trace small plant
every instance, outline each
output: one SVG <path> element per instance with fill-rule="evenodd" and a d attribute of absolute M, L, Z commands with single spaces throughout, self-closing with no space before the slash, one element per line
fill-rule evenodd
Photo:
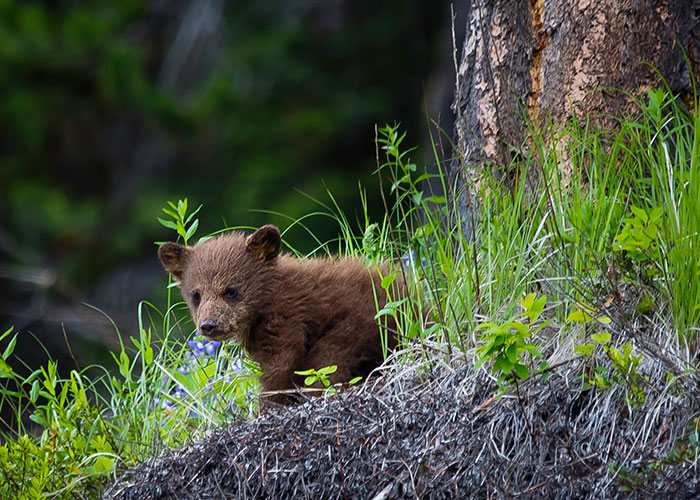
<path fill-rule="evenodd" d="M 331 365 L 317 369 L 312 369 L 301 371 L 294 371 L 295 374 L 305 377 L 304 383 L 308 388 L 319 382 L 325 387 L 324 395 L 329 396 L 337 393 L 338 391 L 343 385 L 342 383 L 338 383 L 331 386 L 329 376 L 337 371 L 337 365 Z M 363 377 L 356 377 L 347 382 L 348 384 L 353 385 L 360 381 Z"/>
<path fill-rule="evenodd" d="M 182 238 L 185 245 L 188 245 L 189 240 L 194 236 L 199 224 L 199 220 L 193 217 L 199 212 L 203 205 L 200 204 L 198 208 L 192 212 L 188 214 L 188 199 L 186 198 L 183 200 L 178 200 L 177 204 L 170 201 L 167 202 L 169 208 L 162 208 L 162 211 L 173 220 L 164 219 L 159 217 L 156 219 L 165 227 L 174 230 Z"/>
<path fill-rule="evenodd" d="M 626 398 L 628 403 L 634 406 L 640 406 L 645 401 L 645 393 L 643 387 L 645 379 L 638 371 L 638 366 L 642 356 L 632 354 L 632 344 L 628 342 L 619 347 L 610 344 L 611 335 L 607 330 L 599 333 L 591 334 L 592 343 L 588 343 L 574 348 L 574 353 L 587 358 L 592 358 L 595 350 L 599 346 L 611 362 L 611 371 L 603 366 L 595 366 L 592 374 L 584 378 L 584 387 L 591 386 L 601 389 L 606 389 L 612 386 L 612 383 L 619 383 L 625 385 L 628 389 Z M 577 322 L 597 322 L 601 324 L 611 324 L 611 319 L 606 316 L 593 317 L 594 312 L 588 307 L 574 312 L 568 316 L 567 320 Z"/>
<path fill-rule="evenodd" d="M 94 403 L 97 397 L 94 383 L 85 377 L 84 373 L 72 370 L 67 380 L 59 378 L 57 364 L 52 361 L 24 377 L 12 369 L 8 362 L 16 344 L 18 334 L 14 334 L 0 358 L 0 378 L 6 379 L 8 383 L 0 387 L 0 407 L 7 405 L 15 412 L 16 427 L 8 429 L 11 433 L 2 432 L 5 441 L 0 447 L 0 498 L 20 498 L 35 499 L 44 498 L 46 493 L 60 491 L 67 497 L 79 487 L 81 491 L 97 493 L 100 477 L 114 469 L 119 445 L 115 438 L 114 425 L 107 419 L 101 406 Z M 30 436 L 22 422 L 22 417 L 31 410 L 29 417 L 41 429 L 38 438 Z M 14 331 L 10 328 L 0 336 L 0 341 L 7 338 Z"/>
<path fill-rule="evenodd" d="M 512 382 L 517 383 L 518 379 L 526 379 L 530 372 L 528 365 L 532 366 L 532 359 L 542 357 L 540 347 L 529 342 L 533 335 L 548 325 L 552 320 L 547 320 L 536 327 L 534 326 L 541 314 L 546 303 L 546 296 L 537 297 L 534 292 L 521 299 L 520 304 L 524 310 L 520 316 L 529 319 L 527 323 L 513 319 L 501 324 L 490 322 L 481 324 L 478 328 L 486 330 L 484 338 L 487 343 L 476 350 L 478 360 L 476 364 L 477 369 L 488 360 L 494 360 L 492 368 L 494 375 L 498 375 L 498 382 L 502 384 Z M 543 370 L 547 365 L 540 365 L 537 369 Z"/>
<path fill-rule="evenodd" d="M 614 239 L 614 249 L 618 252 L 622 252 L 624 256 L 640 268 L 640 272 L 648 278 L 653 278 L 659 275 L 661 271 L 660 265 L 662 261 L 661 244 L 661 238 L 663 227 L 663 210 L 660 206 L 648 211 L 632 205 L 633 217 L 628 217 L 622 220 L 625 224 L 620 232 Z"/>

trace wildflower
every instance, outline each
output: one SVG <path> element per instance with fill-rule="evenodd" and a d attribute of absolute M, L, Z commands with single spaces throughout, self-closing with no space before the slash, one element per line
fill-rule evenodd
<path fill-rule="evenodd" d="M 230 364 L 226 374 L 221 373 L 210 378 L 203 384 L 200 375 L 208 372 L 210 365 L 215 362 L 218 349 L 221 347 L 221 342 L 207 340 L 196 332 L 196 336 L 187 341 L 188 348 L 176 369 L 177 373 L 186 378 L 170 379 L 164 376 L 161 397 L 154 398 L 154 407 L 159 407 L 165 414 L 170 414 L 179 406 L 185 406 L 189 408 L 188 414 L 190 418 L 196 419 L 200 418 L 199 409 L 200 404 L 205 408 L 212 406 L 218 397 L 216 393 L 217 379 L 228 384 L 233 382 L 237 375 L 243 374 L 247 370 L 241 358 L 238 358 Z M 185 387 L 189 388 L 192 394 L 198 394 L 197 398 L 202 397 L 199 401 L 189 402 L 190 393 L 186 392 Z M 252 401 L 253 395 L 249 390 L 246 394 L 246 402 Z M 174 386 L 166 390 L 171 380 L 175 382 Z M 195 378 L 195 372 L 199 375 Z"/>
<path fill-rule="evenodd" d="M 216 353 L 217 349 L 221 346 L 221 341 L 212 341 L 204 338 L 196 331 L 197 335 L 194 339 L 188 340 L 188 344 L 192 349 L 192 353 L 196 358 L 209 357 L 213 357 Z"/>
<path fill-rule="evenodd" d="M 413 250 L 411 250 L 407 253 L 401 257 L 403 267 L 407 270 L 411 270 L 415 271 L 416 269 L 415 258 L 415 254 Z M 421 257 L 421 262 L 420 269 L 425 268 L 426 264 L 426 259 Z"/>

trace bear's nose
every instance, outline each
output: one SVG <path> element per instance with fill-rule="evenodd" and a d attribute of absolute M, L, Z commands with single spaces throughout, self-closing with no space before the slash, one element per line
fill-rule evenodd
<path fill-rule="evenodd" d="M 200 323 L 199 328 L 200 332 L 204 335 L 211 335 L 211 333 L 213 333 L 216 328 L 216 323 L 212 320 L 205 320 Z"/>

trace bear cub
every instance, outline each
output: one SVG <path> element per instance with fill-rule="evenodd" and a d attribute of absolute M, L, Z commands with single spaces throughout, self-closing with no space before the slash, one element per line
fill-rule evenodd
<path fill-rule="evenodd" d="M 232 340 L 240 343 L 262 370 L 261 383 L 265 398 L 278 403 L 292 402 L 290 395 L 274 391 L 286 391 L 303 386 L 303 378 L 293 372 L 337 365 L 337 371 L 329 376 L 330 383 L 346 382 L 357 376 L 365 377 L 383 361 L 379 326 L 374 318 L 377 308 L 385 305 L 387 298 L 377 271 L 368 269 L 360 260 L 348 258 L 339 259 L 319 258 L 304 260 L 280 254 L 281 236 L 277 227 L 266 224 L 247 238 L 242 232 L 232 232 L 213 238 L 195 247 L 188 247 L 175 243 L 165 243 L 159 247 L 158 253 L 163 266 L 178 281 L 182 295 L 189 307 L 193 320 L 202 336 L 212 340 Z M 389 319 L 385 334 L 390 351 L 396 346 L 396 325 Z"/>

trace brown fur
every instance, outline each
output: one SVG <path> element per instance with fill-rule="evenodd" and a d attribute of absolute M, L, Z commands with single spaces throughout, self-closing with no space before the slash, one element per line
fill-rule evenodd
<path fill-rule="evenodd" d="M 181 292 L 189 307 L 194 321 L 201 333 L 210 339 L 239 341 L 264 372 L 261 378 L 263 391 L 287 390 L 303 385 L 303 379 L 293 372 L 337 364 L 338 370 L 329 377 L 331 383 L 345 382 L 357 376 L 365 377 L 383 361 L 379 328 L 375 319 L 376 303 L 382 308 L 387 298 L 376 270 L 369 270 L 360 260 L 323 258 L 303 260 L 280 254 L 280 232 L 275 226 L 264 226 L 247 238 L 242 233 L 234 232 L 209 240 L 194 248 L 168 242 L 159 248 L 159 256 L 164 266 L 180 283 Z M 388 346 L 391 350 L 396 345 L 395 324 L 388 324 Z M 288 396 L 277 394 L 269 397 L 275 402 L 289 402 Z M 200 302 L 195 304 L 195 294 L 199 294 Z"/>

